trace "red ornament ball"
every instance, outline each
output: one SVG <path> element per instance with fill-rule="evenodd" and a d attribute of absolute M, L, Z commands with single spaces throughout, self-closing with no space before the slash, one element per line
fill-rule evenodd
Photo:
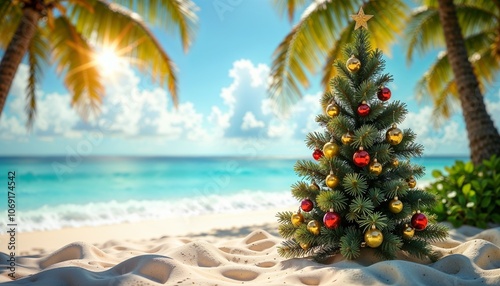
<path fill-rule="evenodd" d="M 314 205 L 312 201 L 311 200 L 307 198 L 308 199 L 304 199 L 301 203 L 301 206 L 300 206 L 303 211 L 305 212 L 309 212 L 313 209 Z"/>
<path fill-rule="evenodd" d="M 424 230 L 426 227 L 428 222 L 427 217 L 423 214 L 418 212 L 413 215 L 411 219 L 411 224 L 414 229 L 418 231 Z"/>
<path fill-rule="evenodd" d="M 356 151 L 353 156 L 353 161 L 355 165 L 359 167 L 363 167 L 367 166 L 370 162 L 370 156 L 368 152 L 360 148 L 360 150 Z"/>
<path fill-rule="evenodd" d="M 385 87 L 384 87 L 380 89 L 379 89 L 377 93 L 378 98 L 382 101 L 386 101 L 390 99 L 391 97 L 391 92 L 389 88 Z"/>
<path fill-rule="evenodd" d="M 323 222 L 326 228 L 330 229 L 334 229 L 338 227 L 339 226 L 341 222 L 341 215 L 335 212 L 330 211 L 326 213 L 325 214 L 323 218 Z"/>
<path fill-rule="evenodd" d="M 322 150 L 318 149 L 315 149 L 312 155 L 315 160 L 319 160 L 322 156 L 323 158 L 323 154 Z"/>
<path fill-rule="evenodd" d="M 358 115 L 362 117 L 365 117 L 369 115 L 370 111 L 370 106 L 364 102 L 363 102 L 358 106 L 357 111 Z"/>

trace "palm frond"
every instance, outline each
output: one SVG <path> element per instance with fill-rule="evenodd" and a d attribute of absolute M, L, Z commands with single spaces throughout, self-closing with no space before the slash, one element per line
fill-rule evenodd
<path fill-rule="evenodd" d="M 417 83 L 416 96 L 419 101 L 428 100 L 430 99 L 433 103 L 433 122 L 435 126 L 439 126 L 444 120 L 449 118 L 457 110 L 458 96 L 458 91 L 454 81 L 454 77 L 446 52 L 442 52 L 438 58 L 424 75 Z M 484 92 L 485 87 L 494 82 L 498 73 L 500 67 L 500 63 L 495 60 L 495 56 L 491 50 L 491 44 L 492 40 L 491 33 L 481 33 L 465 38 L 465 43 L 467 47 L 468 51 L 476 51 L 470 56 L 470 60 L 473 66 L 481 88 Z"/>
<path fill-rule="evenodd" d="M 67 88 L 72 94 L 72 103 L 83 117 L 86 119 L 91 111 L 97 111 L 98 106 L 101 102 L 104 94 L 104 90 L 98 69 L 94 59 L 94 51 L 87 41 L 75 28 L 65 16 L 60 16 L 55 19 L 55 27 L 50 31 L 49 38 L 52 48 L 52 56 L 57 66 L 57 70 L 59 74 L 64 74 L 64 82 Z"/>
<path fill-rule="evenodd" d="M 333 46 L 328 53 L 323 70 L 322 85 L 326 91 L 331 91 L 330 80 L 338 74 L 334 64 L 338 60 L 342 57 L 343 50 L 346 46 L 351 40 L 354 32 L 353 28 L 353 24 L 350 24 L 343 29 L 338 38 L 336 42 Z"/>
<path fill-rule="evenodd" d="M 439 14 L 437 8 L 427 7 L 423 6 L 418 8 L 414 11 L 407 24 L 404 34 L 407 51 L 407 56 L 406 54 L 407 61 L 411 61 L 416 51 L 420 55 L 424 54 L 428 51 L 433 48 L 445 46 L 442 29 L 438 28 L 440 24 Z"/>
<path fill-rule="evenodd" d="M 494 31 L 499 24 L 497 16 L 495 13 L 495 10 L 485 10 L 485 8 L 474 5 L 459 5 L 455 8 L 457 9 L 457 14 L 462 32 L 465 38 L 469 35 L 474 34 L 481 32 L 488 31 Z"/>
<path fill-rule="evenodd" d="M 286 13 L 290 22 L 292 22 L 296 11 L 300 9 L 306 4 L 306 0 L 273 0 L 273 5 L 277 10 L 281 16 Z"/>
<path fill-rule="evenodd" d="M 334 56 L 338 53 L 335 49 L 341 49 L 349 36 L 346 26 L 351 26 L 353 22 L 350 15 L 355 14 L 362 4 L 366 14 L 377 14 L 369 23 L 369 29 L 375 31 L 370 39 L 372 45 L 388 53 L 390 45 L 403 25 L 405 18 L 400 15 L 405 15 L 406 5 L 403 1 L 376 0 L 368 1 L 364 6 L 362 1 L 329 1 L 323 0 L 313 2 L 305 11 L 300 20 L 280 44 L 273 54 L 273 62 L 271 70 L 271 83 L 269 87 L 270 97 L 279 108 L 285 109 L 301 98 L 302 88 L 307 88 L 310 83 L 307 75 L 316 72 L 325 56 L 329 54 L 328 60 L 324 69 L 323 84 L 327 87 L 328 79 L 335 70 L 330 66 Z M 339 37 L 344 40 L 343 44 L 338 41 Z"/>
<path fill-rule="evenodd" d="M 443 87 L 441 91 L 434 96 L 433 101 L 433 109 L 432 113 L 433 115 L 431 121 L 435 127 L 439 127 L 445 120 L 450 118 L 451 116 L 457 109 L 459 99 L 458 98 L 458 92 L 455 80 L 451 80 Z"/>
<path fill-rule="evenodd" d="M 377 15 L 368 22 L 369 30 L 373 32 L 370 35 L 370 45 L 374 48 L 376 48 L 384 52 L 385 55 L 390 55 L 390 48 L 392 44 L 397 38 L 398 35 L 402 32 L 406 22 L 407 23 L 408 7 L 404 1 L 382 0 L 372 0 L 364 2 L 363 8 L 366 13 Z"/>
<path fill-rule="evenodd" d="M 289 106 L 301 98 L 301 93 L 300 86 L 307 88 L 309 85 L 309 80 L 306 74 L 313 72 L 320 64 L 321 60 L 331 45 L 338 32 L 354 9 L 351 1 L 316 1 L 309 6 L 303 14 L 301 19 L 275 50 L 273 57 L 273 62 L 271 72 L 271 83 L 269 89 L 271 99 L 276 103 L 278 107 L 284 108 Z"/>
<path fill-rule="evenodd" d="M 26 111 L 28 116 L 27 125 L 28 129 L 32 128 L 36 111 L 36 85 L 40 81 L 43 74 L 43 70 L 42 65 L 48 63 L 49 57 L 49 46 L 44 29 L 39 27 L 32 40 L 28 48 L 28 59 L 29 71 L 28 82 L 26 92 L 27 103 L 26 106 Z"/>
<path fill-rule="evenodd" d="M 433 50 L 433 49 L 445 47 L 443 32 L 440 23 L 437 3 L 430 1 L 428 6 L 422 6 L 415 9 L 407 24 L 405 32 L 405 37 L 407 49 L 407 60 L 411 61 L 415 52 L 421 55 Z M 487 1 L 474 1 L 469 0 L 465 1 L 457 1 L 456 6 L 457 14 L 462 31 L 465 38 L 475 35 L 485 33 L 490 33 L 496 31 L 499 25 L 498 10 Z"/>
<path fill-rule="evenodd" d="M 22 11 L 20 5 L 15 4 L 11 1 L 0 1 L 0 23 L 1 21 L 0 30 L 0 49 L 6 49 L 16 30 L 19 24 L 19 22 L 22 16 Z"/>
<path fill-rule="evenodd" d="M 196 11 L 199 9 L 194 2 L 190 0 L 151 0 L 147 1 L 137 0 L 115 0 L 114 2 L 125 6 L 132 10 L 137 11 L 144 19 L 146 21 L 153 24 L 158 24 L 169 30 L 173 30 L 177 28 L 180 35 L 184 51 L 187 51 L 191 44 L 195 34 L 197 19 Z"/>
<path fill-rule="evenodd" d="M 496 59 L 496 55 L 492 49 L 493 48 L 490 44 L 490 49 L 486 48 L 481 50 L 478 49 L 477 52 L 471 55 L 470 60 L 473 66 L 475 72 L 478 77 L 479 82 L 482 88 L 488 85 L 494 83 L 499 73 L 500 69 L 500 62 Z"/>
<path fill-rule="evenodd" d="M 167 87 L 173 99 L 174 105 L 178 103 L 177 93 L 176 68 L 173 62 L 161 46 L 158 40 L 137 15 L 115 4 L 111 5 L 103 1 L 93 1 L 93 13 L 87 9 L 79 6 L 73 6 L 71 14 L 75 21 L 77 29 L 87 38 L 93 37 L 96 44 L 103 46 L 109 46 L 113 48 L 119 56 L 126 57 L 142 71 L 150 74 L 152 79 Z"/>

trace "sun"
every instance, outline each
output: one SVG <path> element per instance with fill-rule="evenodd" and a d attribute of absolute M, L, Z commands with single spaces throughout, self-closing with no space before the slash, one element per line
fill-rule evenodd
<path fill-rule="evenodd" d="M 120 68 L 123 64 L 123 59 L 119 57 L 119 55 L 111 48 L 104 48 L 97 52 L 95 59 L 100 72 L 104 76 L 111 76 L 115 74 Z"/>

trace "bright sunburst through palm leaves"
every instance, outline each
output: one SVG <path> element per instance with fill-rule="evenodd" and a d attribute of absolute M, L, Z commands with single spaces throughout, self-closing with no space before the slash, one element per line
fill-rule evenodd
<path fill-rule="evenodd" d="M 102 75 L 107 77 L 115 75 L 118 70 L 124 65 L 124 59 L 120 57 L 114 49 L 109 47 L 107 47 L 97 52 L 95 57 L 96 63 Z"/>

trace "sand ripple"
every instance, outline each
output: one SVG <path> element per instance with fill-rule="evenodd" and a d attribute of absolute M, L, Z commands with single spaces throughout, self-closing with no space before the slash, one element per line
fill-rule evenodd
<path fill-rule="evenodd" d="M 283 259 L 277 255 L 276 248 L 282 240 L 262 230 L 256 230 L 243 238 L 210 243 L 202 238 L 176 238 L 166 237 L 145 242 L 130 242 L 110 241 L 98 247 L 81 242 L 75 242 L 49 254 L 19 257 L 17 269 L 18 280 L 11 281 L 5 268 L 7 256 L 0 253 L 0 282 L 8 282 L 4 285 L 100 285 L 107 286 L 130 285 L 286 285 L 484 285 L 500 285 L 500 228 L 494 228 L 482 232 L 463 242 L 459 235 L 443 243 L 435 244 L 434 249 L 444 257 L 436 262 L 398 260 L 377 262 L 368 251 L 360 261 L 348 261 L 339 256 L 331 263 L 326 265 L 316 263 L 308 259 Z"/>

